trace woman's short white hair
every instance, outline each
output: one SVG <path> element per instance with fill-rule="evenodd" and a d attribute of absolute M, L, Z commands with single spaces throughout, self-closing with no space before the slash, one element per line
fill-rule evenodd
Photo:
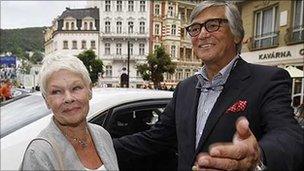
<path fill-rule="evenodd" d="M 242 41 L 244 37 L 244 31 L 242 19 L 239 11 L 237 7 L 232 2 L 226 1 L 204 1 L 200 3 L 195 7 L 190 16 L 190 22 L 191 22 L 204 10 L 212 6 L 224 6 L 225 8 L 225 16 L 227 17 L 229 25 L 231 31 L 234 36 L 240 39 L 240 41 L 236 46 L 237 53 L 241 54 L 242 45 Z"/>
<path fill-rule="evenodd" d="M 49 56 L 44 58 L 42 67 L 39 74 L 39 82 L 41 91 L 44 96 L 46 96 L 46 91 L 47 85 L 46 85 L 49 78 L 54 72 L 64 69 L 72 72 L 80 74 L 85 83 L 88 87 L 90 87 L 91 81 L 88 71 L 85 66 L 81 60 L 74 56 L 63 56 L 57 55 L 59 56 Z"/>

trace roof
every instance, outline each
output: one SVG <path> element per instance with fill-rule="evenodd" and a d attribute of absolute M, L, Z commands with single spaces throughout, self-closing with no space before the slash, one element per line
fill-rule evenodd
<path fill-rule="evenodd" d="M 68 17 L 72 17 L 76 19 L 82 19 L 86 17 L 91 17 L 95 19 L 99 19 L 99 9 L 97 8 L 90 8 L 78 9 L 74 9 L 66 8 L 66 9 L 61 15 L 58 19 L 58 20 L 63 19 Z"/>

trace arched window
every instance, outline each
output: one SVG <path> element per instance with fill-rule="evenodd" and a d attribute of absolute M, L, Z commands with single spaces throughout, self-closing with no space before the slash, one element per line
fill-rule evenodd
<path fill-rule="evenodd" d="M 84 22 L 84 30 L 88 30 L 87 23 L 88 22 Z"/>
<path fill-rule="evenodd" d="M 74 22 L 71 22 L 71 30 L 74 30 Z"/>
<path fill-rule="evenodd" d="M 69 30 L 69 22 L 66 22 L 65 25 L 65 30 Z"/>
<path fill-rule="evenodd" d="M 90 22 L 90 30 L 93 30 L 93 22 Z"/>

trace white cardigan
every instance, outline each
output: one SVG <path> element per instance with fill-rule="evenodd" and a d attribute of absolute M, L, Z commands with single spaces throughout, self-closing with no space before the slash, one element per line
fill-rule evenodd
<path fill-rule="evenodd" d="M 75 150 L 69 141 L 65 137 L 54 122 L 52 118 L 50 123 L 45 129 L 41 131 L 37 138 L 31 141 L 24 155 L 23 161 L 20 167 L 21 170 L 85 170 L 85 168 L 79 159 Z M 88 123 L 88 127 L 99 156 L 107 170 L 119 170 L 118 167 L 117 159 L 112 140 L 110 135 L 105 129 L 98 125 Z"/>

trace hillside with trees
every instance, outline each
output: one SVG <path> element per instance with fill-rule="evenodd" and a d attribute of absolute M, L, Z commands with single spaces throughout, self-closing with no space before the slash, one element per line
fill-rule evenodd
<path fill-rule="evenodd" d="M 31 52 L 38 51 L 43 52 L 44 50 L 44 38 L 43 31 L 44 27 L 35 27 L 31 28 L 13 29 L 1 29 L 0 32 L 0 53 L 11 52 L 14 54 L 19 54 L 21 50 L 23 52 L 28 51 L 33 51 Z"/>

